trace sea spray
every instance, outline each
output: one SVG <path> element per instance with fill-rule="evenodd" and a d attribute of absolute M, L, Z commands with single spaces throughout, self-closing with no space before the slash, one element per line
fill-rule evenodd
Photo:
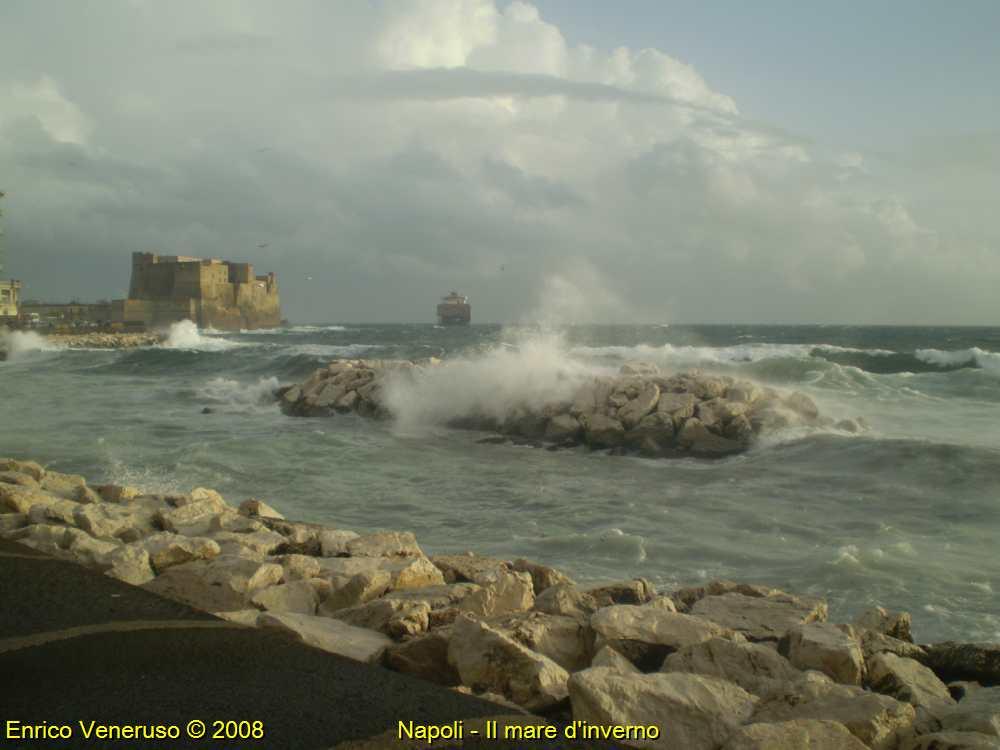
<path fill-rule="evenodd" d="M 193 351 L 222 351 L 236 347 L 246 345 L 219 337 L 218 334 L 210 336 L 200 332 L 196 324 L 188 319 L 171 324 L 167 338 L 163 344 L 163 348 Z"/>
<path fill-rule="evenodd" d="M 539 410 L 547 403 L 569 399 L 582 381 L 598 373 L 599 369 L 568 356 L 563 337 L 553 333 L 519 334 L 512 345 L 496 347 L 480 353 L 452 358 L 436 367 L 428 368 L 413 378 L 393 377 L 388 381 L 385 403 L 396 418 L 396 427 L 405 432 L 476 414 L 501 420 L 516 408 Z"/>
<path fill-rule="evenodd" d="M 37 351 L 57 351 L 63 348 L 47 341 L 44 337 L 33 331 L 12 331 L 0 330 L 0 350 L 4 350 L 12 360 L 28 352 Z"/>

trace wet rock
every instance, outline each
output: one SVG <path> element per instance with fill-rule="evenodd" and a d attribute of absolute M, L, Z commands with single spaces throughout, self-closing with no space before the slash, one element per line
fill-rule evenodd
<path fill-rule="evenodd" d="M 741 452 L 746 449 L 746 445 L 711 432 L 705 424 L 697 418 L 691 418 L 686 420 L 677 437 L 677 443 L 679 447 L 690 452 L 693 456 L 706 457 L 721 457 Z"/>
<path fill-rule="evenodd" d="M 638 425 L 642 419 L 655 410 L 660 396 L 660 390 L 654 381 L 644 381 L 638 391 L 637 395 L 619 409 L 618 418 L 625 428 L 630 430 Z"/>
<path fill-rule="evenodd" d="M 579 420 L 575 417 L 569 414 L 560 414 L 551 418 L 546 425 L 544 436 L 545 440 L 552 442 L 563 443 L 576 441 L 580 437 L 582 430 L 582 426 Z"/>
<path fill-rule="evenodd" d="M 584 438 L 588 445 L 594 448 L 614 448 L 623 444 L 625 440 L 625 429 L 621 422 L 605 415 L 597 413 L 580 417 L 585 431 Z"/>
<path fill-rule="evenodd" d="M 1000 685 L 1000 643 L 966 643 L 944 642 L 925 647 L 927 654 L 925 663 L 944 681 L 960 679 L 977 681 L 985 685 Z"/>

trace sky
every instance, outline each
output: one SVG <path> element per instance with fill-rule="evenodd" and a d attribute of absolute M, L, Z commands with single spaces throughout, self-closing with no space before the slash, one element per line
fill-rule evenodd
<path fill-rule="evenodd" d="M 7 261 L 4 274 L 23 280 L 26 297 L 50 301 L 125 296 L 133 250 L 244 260 L 277 274 L 285 315 L 294 322 L 431 322 L 438 297 L 454 288 L 470 297 L 475 322 L 999 324 L 1000 315 L 1000 49 L 1000 2 L 977 0 L 954 3 L 876 2 L 718 2 L 547 0 L 409 0 L 318 2 L 5 0 L 0 6 L 0 182 Z"/>

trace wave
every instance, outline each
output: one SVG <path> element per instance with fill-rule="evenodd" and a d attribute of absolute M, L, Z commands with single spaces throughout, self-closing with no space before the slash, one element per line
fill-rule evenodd
<path fill-rule="evenodd" d="M 658 346 L 641 344 L 633 346 L 576 346 L 570 352 L 583 358 L 601 361 L 645 360 L 667 367 L 690 366 L 710 367 L 719 366 L 727 367 L 783 360 L 794 360 L 804 363 L 823 361 L 856 368 L 872 374 L 887 374 L 945 372 L 967 368 L 1000 371 L 1000 354 L 974 348 L 956 351 L 943 351 L 932 349 L 922 349 L 912 353 L 874 348 L 855 348 L 822 343 L 788 344 L 752 343 L 715 347 L 709 346 L 673 345 L 668 343 Z"/>
<path fill-rule="evenodd" d="M 977 347 L 967 349 L 951 351 L 932 349 L 921 349 L 916 351 L 914 356 L 920 361 L 943 368 L 976 367 L 982 369 L 1000 372 L 1000 354 L 983 350 Z"/>
<path fill-rule="evenodd" d="M 44 337 L 33 331 L 0 331 L 0 349 L 5 350 L 10 358 L 14 359 L 28 352 L 39 351 L 61 351 L 63 347 L 53 344 Z"/>
<path fill-rule="evenodd" d="M 270 408 L 275 408 L 270 394 L 281 385 L 277 377 L 262 377 L 255 383 L 248 383 L 230 378 L 218 377 L 207 381 L 197 392 L 197 396 L 203 400 L 241 410 L 250 407 L 257 407 L 266 406 Z"/>
<path fill-rule="evenodd" d="M 248 345 L 218 337 L 219 331 L 200 331 L 195 323 L 189 320 L 173 323 L 170 327 L 167 338 L 162 345 L 162 348 L 192 351 L 208 351 L 217 352 Z"/>
<path fill-rule="evenodd" d="M 243 335 L 278 335 L 289 334 L 320 333 L 329 331 L 340 332 L 352 330 L 344 326 L 338 325 L 326 325 L 322 326 L 312 325 L 300 325 L 296 326 L 262 329 L 243 329 L 239 332 Z"/>

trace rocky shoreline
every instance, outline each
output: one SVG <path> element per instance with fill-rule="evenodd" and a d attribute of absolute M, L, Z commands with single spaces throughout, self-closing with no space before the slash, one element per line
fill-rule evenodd
<path fill-rule="evenodd" d="M 664 593 L 641 578 L 591 587 L 577 586 L 566 574 L 538 562 L 494 559 L 473 554 L 426 556 L 410 532 L 357 533 L 344 529 L 291 521 L 260 500 L 248 499 L 235 508 L 213 490 L 198 488 L 183 494 L 147 494 L 136 488 L 114 485 L 90 486 L 84 477 L 51 471 L 32 461 L 0 459 L 0 536 L 248 626 L 281 630 L 315 647 L 476 694 L 560 722 L 660 727 L 659 739 L 634 742 L 636 747 L 742 750 L 756 748 L 918 750 L 1000 747 L 1000 644 L 914 643 L 909 614 L 870 609 L 851 623 L 828 623 L 826 602 L 758 585 L 720 580 Z"/>
<path fill-rule="evenodd" d="M 791 427 L 833 427 L 853 434 L 867 428 L 862 418 L 837 421 L 822 415 L 811 398 L 800 392 L 785 393 L 750 381 L 692 371 L 666 375 L 653 364 L 636 362 L 623 365 L 617 375 L 567 379 L 560 396 L 542 404 L 512 403 L 490 413 L 474 410 L 451 417 L 445 422 L 452 427 L 499 433 L 506 439 L 556 447 L 586 446 L 621 453 L 636 453 L 649 457 L 721 457 L 746 451 L 760 435 Z M 331 416 L 341 413 L 356 413 L 366 417 L 387 418 L 394 417 L 393 391 L 415 386 L 452 366 L 438 359 L 418 360 L 337 360 L 315 371 L 305 382 L 276 389 L 275 396 L 286 415 L 308 417 Z"/>
<path fill-rule="evenodd" d="M 13 334 L 37 333 L 48 343 L 60 348 L 79 349 L 129 349 L 161 345 L 167 338 L 167 334 L 159 332 L 141 333 L 107 332 L 63 333 L 47 333 L 13 331 Z M 6 328 L 0 327 L 0 361 L 6 360 L 9 355 L 7 348 L 10 344 L 5 340 Z"/>

